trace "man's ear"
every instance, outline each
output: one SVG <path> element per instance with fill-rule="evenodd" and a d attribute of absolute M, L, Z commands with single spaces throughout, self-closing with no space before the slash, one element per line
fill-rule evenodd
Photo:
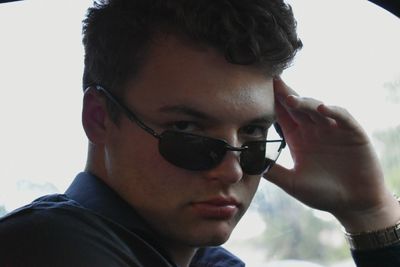
<path fill-rule="evenodd" d="M 101 95 L 101 93 L 97 91 L 94 87 L 90 87 L 84 91 L 82 118 L 82 122 L 84 130 L 90 142 L 94 144 L 103 144 L 105 140 L 107 131 L 107 124 L 106 120 L 108 119 L 107 115 L 105 99 Z"/>

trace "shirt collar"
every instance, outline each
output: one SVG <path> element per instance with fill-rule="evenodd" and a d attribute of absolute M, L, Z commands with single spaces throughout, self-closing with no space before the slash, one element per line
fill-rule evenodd
<path fill-rule="evenodd" d="M 172 263 L 168 256 L 168 254 L 163 247 L 159 244 L 158 239 L 154 232 L 145 220 L 124 200 L 104 182 L 102 180 L 88 172 L 81 172 L 76 177 L 65 193 L 66 196 L 78 203 L 83 207 L 122 226 L 132 232 L 140 236 L 159 251 L 162 254 Z"/>
<path fill-rule="evenodd" d="M 83 172 L 78 174 L 65 193 L 68 197 L 77 202 L 84 207 L 112 220 L 130 230 L 145 232 L 151 231 L 146 223 L 133 208 L 105 183 L 100 179 L 93 175 L 87 172 Z"/>

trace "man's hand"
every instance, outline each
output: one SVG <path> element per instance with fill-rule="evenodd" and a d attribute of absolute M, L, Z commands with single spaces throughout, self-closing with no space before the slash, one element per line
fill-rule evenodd
<path fill-rule="evenodd" d="M 282 128 L 283 132 L 294 162 L 294 167 L 289 170 L 277 164 L 267 173 L 265 178 L 281 187 L 288 193 L 309 206 L 318 209 L 330 212 L 340 221 L 348 232 L 355 232 L 381 229 L 395 224 L 400 218 L 400 206 L 384 183 L 384 176 L 376 154 L 368 137 L 362 128 L 350 114 L 343 108 L 325 105 L 321 102 L 315 99 L 300 97 L 278 77 L 274 82 L 277 119 Z"/>

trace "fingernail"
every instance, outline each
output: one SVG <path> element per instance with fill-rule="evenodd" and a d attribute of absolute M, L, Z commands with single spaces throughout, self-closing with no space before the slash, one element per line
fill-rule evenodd
<path fill-rule="evenodd" d="M 288 106 L 293 107 L 297 106 L 296 105 L 297 99 L 298 101 L 298 96 L 294 95 L 288 95 L 285 100 L 285 102 Z"/>

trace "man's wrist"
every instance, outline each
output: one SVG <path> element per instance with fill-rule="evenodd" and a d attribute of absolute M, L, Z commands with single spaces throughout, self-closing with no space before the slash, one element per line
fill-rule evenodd
<path fill-rule="evenodd" d="M 349 233 L 345 232 L 346 239 L 350 246 L 351 250 L 369 250 L 383 248 L 400 243 L 400 220 L 394 225 L 380 230 L 364 232 L 356 233 Z"/>
<path fill-rule="evenodd" d="M 400 207 L 399 202 L 396 197 L 392 193 L 388 193 L 385 198 L 381 200 L 381 204 L 377 205 L 373 208 L 361 211 L 345 211 L 340 214 L 334 214 L 339 221 L 342 225 L 345 231 L 349 233 L 354 233 L 367 232 L 381 230 L 394 225 L 400 220 Z"/>
<path fill-rule="evenodd" d="M 346 239 L 348 242 L 352 250 L 367 250 L 383 248 L 400 243 L 400 205 L 398 199 L 392 198 L 391 203 L 381 210 L 381 213 L 369 214 L 370 217 L 365 217 L 363 222 L 359 218 L 356 224 L 351 225 L 344 229 Z M 354 229 L 361 229 L 358 231 Z"/>

